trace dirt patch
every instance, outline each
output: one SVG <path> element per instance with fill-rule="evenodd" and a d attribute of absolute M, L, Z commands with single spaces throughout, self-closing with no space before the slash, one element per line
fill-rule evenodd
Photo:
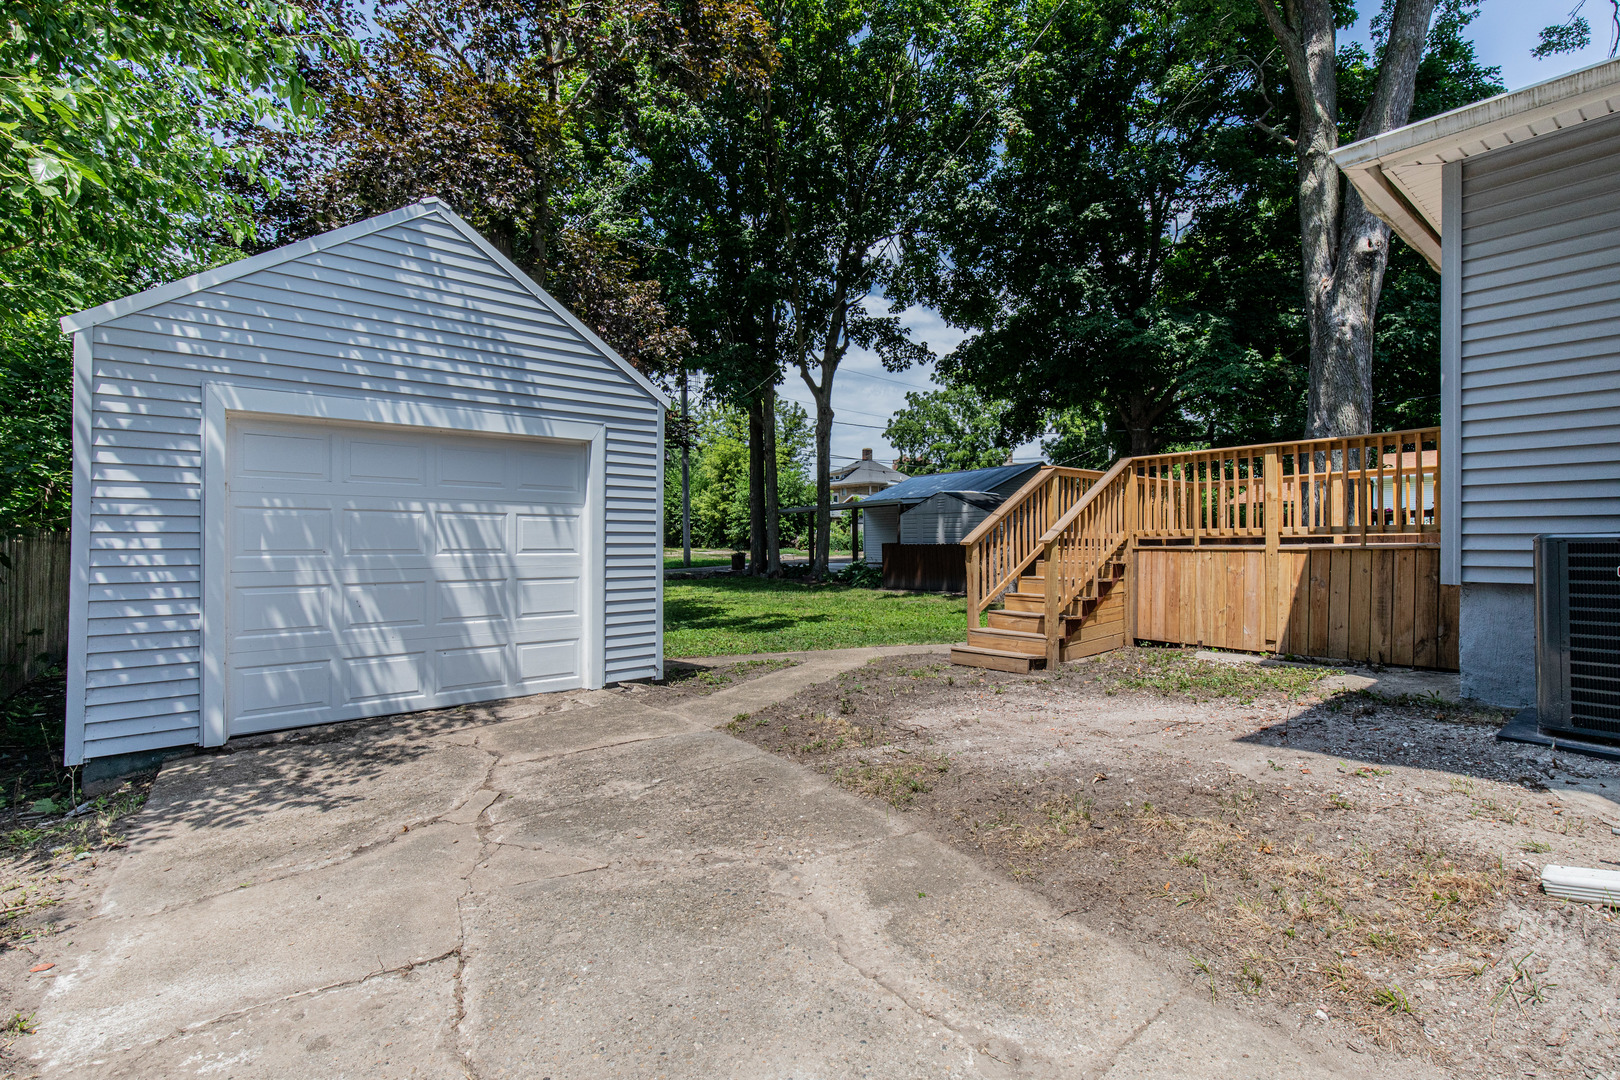
<path fill-rule="evenodd" d="M 666 662 L 665 679 L 660 684 L 645 684 L 656 688 L 660 698 L 669 699 L 704 696 L 720 689 L 798 665 L 800 661 L 787 657 L 773 657 L 712 664 L 696 664 L 684 661 L 670 660 Z"/>
<path fill-rule="evenodd" d="M 940 655 L 886 658 L 726 727 L 741 737 L 817 769 L 854 792 L 927 817 L 937 834 L 1049 898 L 1065 916 L 1135 940 L 1202 993 L 1240 1009 L 1267 1012 L 1290 1028 L 1368 1054 L 1419 1057 L 1455 1075 L 1609 1076 L 1616 1062 L 1620 935 L 1609 912 L 1555 902 L 1538 891 L 1538 868 L 1547 861 L 1599 866 L 1620 856 L 1607 816 L 1620 816 L 1620 766 L 1495 741 L 1502 714 L 1427 698 L 1394 700 L 1319 690 L 1320 670 L 1201 663 L 1178 651 L 1132 649 L 1066 667 L 1054 678 L 951 668 Z"/>

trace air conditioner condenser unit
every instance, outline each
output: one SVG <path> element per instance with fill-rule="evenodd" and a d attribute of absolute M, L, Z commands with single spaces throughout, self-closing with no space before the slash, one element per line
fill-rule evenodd
<path fill-rule="evenodd" d="M 1620 743 L 1620 535 L 1542 535 L 1534 540 L 1537 657 L 1537 708 L 1539 727 L 1545 732 Z"/>

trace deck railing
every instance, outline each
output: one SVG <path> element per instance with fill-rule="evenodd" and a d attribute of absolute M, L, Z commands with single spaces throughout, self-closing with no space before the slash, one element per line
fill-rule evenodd
<path fill-rule="evenodd" d="M 1268 515 L 1275 515 L 1274 535 L 1279 542 L 1368 542 L 1435 539 L 1440 530 L 1439 428 L 1137 457 L 1135 535 L 1138 540 L 1203 543 L 1259 542 L 1268 539 Z"/>
<path fill-rule="evenodd" d="M 1098 578 L 1131 537 L 1131 490 L 1133 458 L 1122 459 L 1086 490 L 1078 502 L 1068 509 L 1038 541 L 1044 560 L 1044 625 L 1046 629 L 1048 666 L 1054 670 L 1060 658 L 1065 613 L 1077 600 L 1096 598 Z"/>
<path fill-rule="evenodd" d="M 969 626 L 978 626 L 981 613 L 1012 586 L 1041 553 L 1040 539 L 1065 511 L 1076 504 L 1103 472 L 1046 465 L 963 540 L 967 565 L 967 593 Z"/>
<path fill-rule="evenodd" d="M 1077 601 L 1098 596 L 1098 582 L 1121 550 L 1131 546 L 1263 545 L 1269 554 L 1287 545 L 1437 544 L 1441 530 L 1440 428 L 1122 458 L 1107 472 L 1045 467 L 966 538 L 968 627 L 978 627 L 981 615 L 1041 559 L 1045 559 L 1045 628 L 1049 664 L 1059 660 L 1066 616 Z M 1269 598 L 1276 588 L 1272 567 L 1264 585 Z"/>

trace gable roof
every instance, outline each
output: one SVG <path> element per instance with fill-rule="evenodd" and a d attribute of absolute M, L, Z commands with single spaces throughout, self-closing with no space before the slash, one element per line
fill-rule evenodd
<path fill-rule="evenodd" d="M 906 474 L 870 458 L 863 458 L 835 473 L 831 484 L 833 488 L 871 484 L 893 484 L 904 482 L 907 478 Z"/>
<path fill-rule="evenodd" d="M 1441 180 L 1444 165 L 1620 112 L 1620 59 L 1606 61 L 1338 148 L 1331 155 L 1363 197 L 1369 208 L 1438 270 L 1443 226 Z"/>
<path fill-rule="evenodd" d="M 862 500 L 860 504 L 862 508 L 888 504 L 915 504 L 941 492 L 989 492 L 1013 480 L 1022 478 L 1042 467 L 1040 462 L 1033 462 L 1000 466 L 984 469 L 926 475 L 912 478 Z"/>
<path fill-rule="evenodd" d="M 954 501 L 988 511 L 994 510 L 1006 500 L 1006 496 L 1000 495 L 993 492 L 967 491 L 952 491 L 937 492 L 924 501 Z"/>
<path fill-rule="evenodd" d="M 251 275 L 422 217 L 434 216 L 452 227 L 533 296 L 545 308 L 567 324 L 664 407 L 672 407 L 671 398 L 623 358 L 529 276 L 491 245 L 481 234 L 435 196 L 415 204 L 168 283 L 62 317 L 59 321 L 63 333 L 74 333 Z"/>

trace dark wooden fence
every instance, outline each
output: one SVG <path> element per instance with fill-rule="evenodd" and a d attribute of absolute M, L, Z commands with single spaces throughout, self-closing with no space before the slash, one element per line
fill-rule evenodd
<path fill-rule="evenodd" d="M 53 533 L 0 539 L 0 621 L 0 694 L 8 693 L 37 675 L 50 662 L 61 662 L 66 654 L 70 579 L 69 539 L 67 533 Z"/>
<path fill-rule="evenodd" d="M 966 562 L 962 544 L 923 545 L 891 543 L 882 545 L 882 586 L 887 589 L 961 593 L 966 589 Z"/>

